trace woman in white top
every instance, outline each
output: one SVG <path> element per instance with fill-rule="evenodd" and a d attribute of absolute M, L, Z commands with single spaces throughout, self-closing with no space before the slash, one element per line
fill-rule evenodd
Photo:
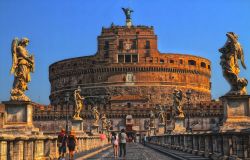
<path fill-rule="evenodd" d="M 118 135 L 117 134 L 113 132 L 112 136 L 112 140 L 114 152 L 114 157 L 117 158 L 118 156 L 118 146 L 119 142 L 118 139 Z"/>

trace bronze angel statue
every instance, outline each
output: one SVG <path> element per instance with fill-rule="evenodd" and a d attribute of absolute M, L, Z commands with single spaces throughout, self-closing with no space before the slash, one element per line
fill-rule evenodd
<path fill-rule="evenodd" d="M 84 104 L 83 102 L 84 98 L 84 97 L 80 95 L 81 91 L 80 85 L 74 92 L 75 106 L 76 106 L 75 108 L 75 112 L 73 118 L 75 120 L 82 120 L 81 116 L 80 118 L 80 113 L 83 108 Z"/>
<path fill-rule="evenodd" d="M 240 60 L 243 68 L 246 69 L 246 66 L 244 62 L 244 55 L 243 50 L 239 42 L 238 41 L 238 36 L 233 32 L 229 32 L 225 35 L 227 36 L 227 40 L 224 46 L 218 50 L 222 53 L 222 54 L 220 58 L 221 60 L 220 64 L 222 67 L 223 74 L 224 78 L 228 81 L 231 87 L 231 90 L 225 95 L 243 95 L 247 94 L 246 85 L 247 87 L 248 82 L 246 78 L 239 78 L 240 67 L 239 66 L 238 60 Z"/>
<path fill-rule="evenodd" d="M 125 13 L 126 19 L 127 20 L 131 20 L 131 13 L 134 11 L 129 8 L 122 8 L 123 12 Z"/>
<path fill-rule="evenodd" d="M 30 72 L 34 72 L 35 65 L 34 62 L 34 56 L 29 54 L 26 48 L 26 47 L 29 43 L 29 39 L 27 38 L 23 38 L 20 40 L 16 37 L 12 42 L 11 48 L 12 56 L 12 61 L 11 74 L 14 74 L 14 78 L 13 87 L 12 87 L 10 100 L 21 101 L 30 101 L 29 97 L 25 95 L 24 91 L 28 90 L 28 83 L 31 81 Z"/>

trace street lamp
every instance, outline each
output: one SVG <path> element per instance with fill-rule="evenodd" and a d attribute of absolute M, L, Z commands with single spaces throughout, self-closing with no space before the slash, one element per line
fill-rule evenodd
<path fill-rule="evenodd" d="M 66 128 L 65 126 L 66 130 L 67 135 L 68 133 L 68 108 L 69 98 L 70 96 L 68 92 L 66 92 L 64 99 L 66 106 Z"/>
<path fill-rule="evenodd" d="M 187 132 L 191 132 L 190 123 L 190 108 L 191 94 L 191 90 L 189 90 L 186 92 L 186 96 L 188 105 L 187 112 L 188 110 L 188 118 L 187 116 L 188 120 L 186 130 Z"/>

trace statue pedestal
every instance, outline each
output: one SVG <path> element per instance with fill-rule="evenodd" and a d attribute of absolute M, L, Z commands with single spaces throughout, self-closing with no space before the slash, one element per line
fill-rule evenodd
<path fill-rule="evenodd" d="M 4 133 L 17 134 L 34 134 L 39 132 L 39 129 L 34 127 L 33 124 L 33 115 L 32 117 L 33 111 L 33 106 L 36 105 L 32 102 L 28 101 L 5 101 L 3 102 L 2 102 L 5 106 L 4 122 L 3 126 L 3 130 L 0 131 L 0 132 L 3 131 Z"/>
<path fill-rule="evenodd" d="M 107 129 L 102 129 L 102 133 L 105 134 L 107 134 L 108 133 Z"/>
<path fill-rule="evenodd" d="M 132 26 L 132 22 L 131 19 L 126 19 L 126 26 L 130 28 Z"/>
<path fill-rule="evenodd" d="M 158 125 L 158 133 L 159 135 L 163 135 L 165 132 L 165 124 L 162 123 Z"/>
<path fill-rule="evenodd" d="M 175 133 L 183 133 L 187 130 L 186 129 L 184 126 L 184 119 L 186 118 L 182 117 L 175 117 L 175 121 L 174 128 L 172 132 Z"/>
<path fill-rule="evenodd" d="M 74 119 L 70 121 L 72 122 L 71 130 L 78 131 L 83 131 L 83 120 L 78 119 Z"/>
<path fill-rule="evenodd" d="M 242 95 L 238 96 L 224 96 L 220 97 L 220 99 L 222 102 L 224 109 L 224 113 L 223 124 L 220 128 L 220 131 L 224 132 L 225 131 L 239 131 L 247 129 L 250 129 L 250 95 Z"/>
<path fill-rule="evenodd" d="M 156 128 L 154 127 L 150 127 L 149 134 L 151 136 L 157 135 L 156 134 Z"/>
<path fill-rule="evenodd" d="M 95 124 L 94 123 L 91 127 L 91 133 L 92 135 L 96 135 L 99 134 L 99 125 Z"/>

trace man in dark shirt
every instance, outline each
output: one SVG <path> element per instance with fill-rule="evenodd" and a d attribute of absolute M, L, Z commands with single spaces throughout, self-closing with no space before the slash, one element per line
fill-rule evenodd
<path fill-rule="evenodd" d="M 58 142 L 59 156 L 59 160 L 61 158 L 65 158 L 66 150 L 66 146 L 67 134 L 66 136 L 65 131 L 63 128 L 60 133 L 58 135 Z"/>

